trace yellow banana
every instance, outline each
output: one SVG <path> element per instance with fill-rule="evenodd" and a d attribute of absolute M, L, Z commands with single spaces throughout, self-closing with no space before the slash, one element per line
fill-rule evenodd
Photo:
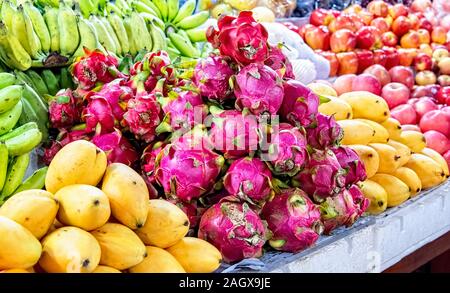
<path fill-rule="evenodd" d="M 22 46 L 17 38 L 13 35 L 8 33 L 8 30 L 5 24 L 0 20 L 0 45 L 2 56 L 3 58 L 7 58 L 13 64 L 14 68 L 24 71 L 30 68 L 32 60 L 30 56 Z"/>
<path fill-rule="evenodd" d="M 1 18 L 3 22 L 4 22 L 8 29 L 12 30 L 12 23 L 13 15 L 16 10 L 16 9 L 12 3 L 8 0 L 4 0 L 2 5 L 1 8 Z"/>
<path fill-rule="evenodd" d="M 70 7 L 64 5 L 60 7 L 58 13 L 58 24 L 60 31 L 60 54 L 64 56 L 70 57 L 75 51 L 78 48 L 80 40 L 77 24 L 77 17 L 74 12 Z"/>
<path fill-rule="evenodd" d="M 24 2 L 24 10 L 31 20 L 34 30 L 40 41 L 43 52 L 50 52 L 51 39 L 49 31 L 45 22 L 44 18 L 38 9 L 30 2 Z"/>
<path fill-rule="evenodd" d="M 23 14 L 23 18 L 26 30 L 27 35 L 27 39 L 31 50 L 30 54 L 33 59 L 42 59 L 43 55 L 42 50 L 42 46 L 40 40 L 38 36 L 34 30 L 32 21 L 28 14 L 24 10 L 23 6 L 19 5 L 18 11 Z"/>
<path fill-rule="evenodd" d="M 58 22 L 58 10 L 53 7 L 47 6 L 45 7 L 44 18 L 45 22 L 49 31 L 51 42 L 50 46 L 50 50 L 53 52 L 59 52 L 60 48 L 60 34 Z"/>

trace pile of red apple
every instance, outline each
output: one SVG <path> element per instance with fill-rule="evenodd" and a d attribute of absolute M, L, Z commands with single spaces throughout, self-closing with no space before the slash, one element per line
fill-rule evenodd
<path fill-rule="evenodd" d="M 429 12 L 431 8 L 431 0 L 415 0 L 410 7 L 400 4 L 390 5 L 382 1 L 371 1 L 365 10 L 359 5 L 355 4 L 341 12 L 333 10 L 318 9 L 313 11 L 310 17 L 310 23 L 300 27 L 297 31 L 307 44 L 330 62 L 330 76 L 361 73 L 372 64 L 379 64 L 389 69 L 398 65 L 407 66 L 415 66 L 418 71 L 431 71 L 431 58 L 434 50 L 438 48 L 450 48 L 450 40 L 447 41 L 447 30 L 440 26 L 434 26 L 426 17 L 425 12 Z M 422 74 L 429 78 L 429 72 Z M 293 29 L 293 25 L 288 27 Z"/>

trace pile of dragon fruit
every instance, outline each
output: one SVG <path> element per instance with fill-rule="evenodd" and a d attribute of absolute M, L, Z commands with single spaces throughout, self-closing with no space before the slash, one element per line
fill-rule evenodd
<path fill-rule="evenodd" d="M 333 118 L 318 113 L 319 97 L 293 77 L 292 67 L 279 46 L 269 46 L 266 29 L 254 20 L 250 12 L 243 12 L 237 17 L 225 16 L 218 21 L 218 29 L 212 27 L 207 30 L 208 41 L 215 47 L 215 53 L 197 63 L 194 70 L 188 70 L 172 62 L 164 51 L 145 54 L 141 60 L 128 66 L 122 66 L 116 58 L 94 51 L 88 53 L 71 66 L 72 72 L 78 88 L 61 90 L 49 103 L 51 127 L 56 131 L 54 140 L 46 147 L 43 159 L 48 163 L 61 147 L 72 141 L 81 139 L 90 140 L 107 153 L 109 162 L 120 162 L 138 169 L 147 182 L 151 196 L 165 198 L 181 207 L 189 217 L 193 234 L 212 243 L 220 250 L 226 262 L 235 262 L 245 258 L 260 257 L 266 243 L 275 250 L 297 252 L 314 245 L 321 233 L 328 234 L 340 226 L 351 226 L 364 212 L 369 204 L 356 184 L 366 177 L 364 166 L 354 151 L 339 144 L 344 133 Z"/>

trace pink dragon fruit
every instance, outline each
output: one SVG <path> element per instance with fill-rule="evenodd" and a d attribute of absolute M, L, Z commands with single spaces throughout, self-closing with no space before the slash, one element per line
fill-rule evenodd
<path fill-rule="evenodd" d="M 349 227 L 354 224 L 357 219 L 362 215 L 367 208 L 370 201 L 364 197 L 360 189 L 356 185 L 352 185 L 349 190 L 345 189 L 335 196 L 327 198 L 320 206 L 322 220 L 325 228 L 323 233 L 330 234 L 335 229 L 341 226 L 345 226 Z"/>
<path fill-rule="evenodd" d="M 245 113 L 235 110 L 226 110 L 221 112 L 213 118 L 210 133 L 210 137 L 215 149 L 224 153 L 225 158 L 237 158 L 245 156 L 257 150 L 258 144 L 258 136 L 257 131 L 258 123 L 254 116 L 245 114 Z"/>
<path fill-rule="evenodd" d="M 330 150 L 321 150 L 313 149 L 310 153 L 304 169 L 294 177 L 293 183 L 297 186 L 301 186 L 302 189 L 317 202 L 321 202 L 326 198 L 334 195 L 340 192 L 345 186 L 345 172 L 341 167 L 334 153 Z"/>
<path fill-rule="evenodd" d="M 122 79 L 117 79 L 113 81 L 104 85 L 100 91 L 95 94 L 105 98 L 108 102 L 112 110 L 115 119 L 119 122 L 123 120 L 123 116 L 127 108 L 127 102 L 134 96 L 131 88 L 120 84 L 122 84 L 124 80 Z"/>
<path fill-rule="evenodd" d="M 139 155 L 136 150 L 126 138 L 122 136 L 122 133 L 117 128 L 113 132 L 106 134 L 101 134 L 95 135 L 92 139 L 92 143 L 93 143 L 107 154 L 108 162 L 111 163 L 122 163 L 131 166 L 139 159 Z"/>
<path fill-rule="evenodd" d="M 314 148 L 323 149 L 329 147 L 334 146 L 339 144 L 343 137 L 343 131 L 339 124 L 337 124 L 333 116 L 329 116 L 318 113 L 316 117 L 316 121 L 306 128 L 308 144 Z"/>
<path fill-rule="evenodd" d="M 174 204 L 180 208 L 188 217 L 190 225 L 191 230 L 192 229 L 197 227 L 200 221 L 201 216 L 204 211 L 204 209 L 198 207 L 197 201 L 193 201 L 189 203 L 183 202 L 178 199 L 168 199 L 168 201 Z"/>
<path fill-rule="evenodd" d="M 200 91 L 201 95 L 210 99 L 222 102 L 231 95 L 230 79 L 234 72 L 227 63 L 221 56 L 211 56 L 199 61 L 195 68 L 194 77 L 194 82 Z"/>
<path fill-rule="evenodd" d="M 43 162 L 48 166 L 54 157 L 60 149 L 71 142 L 78 140 L 90 140 L 90 135 L 83 130 L 75 130 L 71 131 L 63 130 L 59 132 L 57 139 L 51 142 L 50 146 L 46 147 L 42 158 Z"/>
<path fill-rule="evenodd" d="M 276 46 L 271 46 L 270 49 L 268 58 L 264 61 L 264 64 L 270 67 L 277 72 L 280 77 L 282 78 L 291 79 L 295 79 L 295 76 L 293 72 L 293 68 L 292 65 L 289 60 L 283 53 L 281 49 L 280 45 Z"/>
<path fill-rule="evenodd" d="M 229 263 L 239 261 L 245 258 L 261 257 L 262 253 L 262 248 L 266 240 L 265 237 L 266 232 L 262 221 L 256 212 L 251 209 L 247 203 L 242 203 L 236 198 L 231 196 L 222 199 L 220 202 L 210 207 L 203 215 L 200 221 L 198 237 L 207 241 L 214 245 L 221 253 L 225 262 Z"/>
<path fill-rule="evenodd" d="M 315 121 L 316 115 L 318 111 L 319 100 L 318 96 L 300 82 L 292 79 L 284 82 L 284 98 L 279 113 L 282 119 L 289 122 L 294 125 L 299 127 L 301 126 L 306 127 Z"/>
<path fill-rule="evenodd" d="M 301 189 L 287 189 L 278 194 L 270 201 L 265 204 L 261 212 L 262 219 L 266 221 L 271 232 L 272 236 L 268 243 L 275 249 L 290 252 L 297 252 L 306 249 L 314 244 L 323 230 L 323 225 L 320 220 L 321 214 L 318 208 Z"/>
<path fill-rule="evenodd" d="M 161 110 L 159 105 L 154 94 L 149 94 L 141 93 L 134 98 L 129 100 L 127 106 L 127 111 L 124 115 L 124 120 L 130 131 L 132 133 L 139 139 L 143 140 L 148 143 L 152 141 L 155 137 L 156 132 L 156 128 L 160 123 L 160 114 Z"/>
<path fill-rule="evenodd" d="M 306 139 L 301 133 L 299 129 L 287 123 L 282 123 L 275 127 L 275 131 L 271 136 L 271 142 L 268 147 L 268 160 L 270 163 L 272 171 L 276 174 L 280 175 L 284 174 L 285 175 L 293 176 L 299 172 L 305 163 L 306 155 Z"/>
<path fill-rule="evenodd" d="M 110 105 L 106 99 L 101 96 L 95 95 L 90 97 L 87 107 L 83 111 L 82 117 L 86 124 L 86 132 L 95 131 L 99 133 L 108 133 L 114 131 L 115 121 L 114 116 Z"/>
<path fill-rule="evenodd" d="M 342 169 L 346 171 L 345 179 L 345 183 L 347 186 L 350 185 L 355 184 L 360 181 L 364 181 L 367 178 L 365 170 L 364 163 L 360 159 L 358 155 L 355 151 L 348 147 L 344 146 L 339 146 L 341 147 L 336 147 L 332 149 Z"/>
<path fill-rule="evenodd" d="M 236 77 L 235 87 L 234 92 L 237 99 L 236 102 L 236 107 L 239 109 L 248 108 L 253 114 L 258 115 L 265 113 L 276 114 L 280 108 L 283 101 L 284 92 L 283 91 L 282 81 L 274 70 L 269 67 L 262 64 L 254 63 L 243 68 Z"/>
<path fill-rule="evenodd" d="M 143 154 L 141 158 L 141 168 L 142 174 L 146 182 L 153 184 L 155 183 L 154 171 L 155 163 L 157 157 L 160 152 L 165 146 L 166 145 L 162 142 L 157 142 L 153 144 L 148 146 L 144 149 Z"/>
<path fill-rule="evenodd" d="M 165 193 L 170 197 L 175 197 L 185 202 L 198 198 L 210 190 L 214 185 L 224 163 L 223 157 L 215 153 L 208 148 L 201 145 L 193 149 L 188 143 L 188 140 L 178 140 L 166 146 L 159 154 L 156 160 L 154 175 L 157 181 L 163 188 Z"/>
<path fill-rule="evenodd" d="M 238 159 L 231 164 L 224 177 L 223 181 L 225 189 L 232 195 L 234 195 L 253 204 L 261 205 L 271 194 L 271 187 L 272 174 L 266 164 L 257 158 L 244 157 L 244 158 Z"/>
<path fill-rule="evenodd" d="M 98 83 L 107 83 L 117 78 L 126 77 L 117 68 L 118 64 L 118 60 L 114 57 L 110 55 L 105 55 L 98 50 L 92 51 L 85 49 L 86 55 L 77 59 L 75 63 L 72 66 L 72 74 L 76 82 L 82 89 L 87 90 L 91 89 L 98 85 Z"/>
<path fill-rule="evenodd" d="M 80 112 L 78 108 L 77 101 L 74 97 L 70 89 L 66 89 L 66 90 L 58 92 L 56 96 L 50 101 L 49 106 L 49 115 L 51 127 L 56 128 L 63 128 L 72 126 L 80 121 Z"/>

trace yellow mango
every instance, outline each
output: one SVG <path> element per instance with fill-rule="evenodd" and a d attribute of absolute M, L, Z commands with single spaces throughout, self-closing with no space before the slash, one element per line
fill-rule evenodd
<path fill-rule="evenodd" d="M 182 266 L 187 273 L 210 273 L 214 271 L 219 267 L 222 260 L 221 253 L 213 245 L 202 239 L 191 237 L 185 237 L 174 245 L 166 249 L 171 254 L 175 257 L 175 258 Z"/>
<path fill-rule="evenodd" d="M 403 131 L 400 138 L 400 142 L 408 146 L 412 152 L 416 153 L 420 153 L 426 146 L 426 141 L 424 136 L 421 132 L 409 130 L 405 130 L 407 131 Z"/>
<path fill-rule="evenodd" d="M 0 215 L 0 270 L 9 269 L 25 269 L 30 267 L 37 263 L 41 255 L 42 248 L 39 242 L 30 231 L 26 229 L 21 225 L 6 217 Z"/>
<path fill-rule="evenodd" d="M 75 184 L 86 184 L 96 186 L 100 181 L 105 171 L 107 163 L 106 154 L 92 143 L 84 140 L 79 140 L 68 144 L 61 149 L 55 156 L 51 162 L 45 179 L 46 190 L 54 194 L 62 187 Z"/>
<path fill-rule="evenodd" d="M 175 257 L 165 250 L 161 248 L 152 246 L 146 246 L 147 255 L 143 261 L 137 265 L 129 269 L 129 273 L 184 273 L 186 272 L 181 265 L 176 259 Z"/>
<path fill-rule="evenodd" d="M 10 269 L 6 270 L 0 271 L 0 273 L 29 273 L 31 272 L 25 269 Z"/>
<path fill-rule="evenodd" d="M 412 198 L 416 195 L 421 191 L 422 187 L 421 181 L 419 177 L 412 169 L 405 167 L 400 167 L 393 173 L 391 174 L 393 175 L 405 183 L 409 188 Z"/>
<path fill-rule="evenodd" d="M 387 130 L 389 134 L 389 138 L 395 140 L 399 142 L 402 131 L 401 125 L 399 121 L 393 118 L 388 118 L 388 119 L 380 124 Z"/>
<path fill-rule="evenodd" d="M 132 229 L 137 229 L 141 227 L 146 223 L 149 207 L 148 201 L 149 197 L 148 189 L 142 177 L 135 171 L 126 165 L 119 163 L 113 163 L 108 166 L 102 184 L 102 190 L 109 198 L 112 214 L 118 221 Z"/>
<path fill-rule="evenodd" d="M 370 200 L 369 206 L 366 212 L 373 215 L 377 215 L 385 211 L 387 207 L 388 196 L 386 192 L 383 187 L 379 184 L 371 180 L 366 180 L 358 184 L 361 190 L 365 197 Z"/>
<path fill-rule="evenodd" d="M 410 158 L 412 152 L 409 148 L 409 147 L 402 143 L 398 142 L 394 140 L 389 140 L 388 144 L 396 149 L 397 156 L 399 156 L 400 157 L 398 161 L 399 167 L 400 167 L 406 164 Z"/>
<path fill-rule="evenodd" d="M 368 145 L 375 150 L 378 153 L 380 162 L 379 165 L 378 173 L 393 173 L 399 166 L 399 162 L 400 156 L 397 155 L 397 153 L 396 149 L 389 145 L 386 144 L 382 144 L 377 143 L 373 144 Z"/>
<path fill-rule="evenodd" d="M 433 149 L 429 148 L 424 148 L 421 152 L 421 154 L 423 154 L 431 158 L 439 164 L 442 168 L 444 172 L 446 177 L 448 178 L 450 174 L 449 172 L 449 168 L 447 162 L 444 158 L 443 156 Z"/>
<path fill-rule="evenodd" d="M 99 243 L 96 240 L 90 233 L 76 227 L 67 226 L 58 229 L 47 235 L 42 241 L 43 249 L 42 256 L 39 261 L 40 267 L 47 272 L 52 273 L 90 273 L 98 266 L 100 259 L 101 252 Z"/>
<path fill-rule="evenodd" d="M 376 122 L 370 120 L 364 119 L 356 119 L 354 120 L 360 121 L 367 124 L 373 128 L 375 132 L 374 136 L 372 138 L 371 143 L 387 143 L 389 140 L 389 132 L 380 124 Z"/>
<path fill-rule="evenodd" d="M 81 184 L 76 184 L 63 187 L 54 195 L 60 203 L 60 208 L 58 212 L 58 220 L 65 225 L 75 226 L 87 231 L 93 230 L 102 226 L 107 222 L 110 216 L 111 212 L 108 198 L 104 192 L 98 188 L 93 186 Z"/>
<path fill-rule="evenodd" d="M 186 214 L 177 206 L 165 200 L 154 199 L 149 201 L 149 210 L 146 222 L 144 226 L 136 230 L 136 232 L 143 242 L 147 245 L 156 246 L 162 248 L 166 248 L 173 245 L 182 239 L 188 233 L 189 227 L 189 220 Z"/>
<path fill-rule="evenodd" d="M 375 182 L 382 186 L 387 193 L 387 207 L 392 207 L 397 206 L 406 201 L 410 197 L 410 193 L 409 188 L 405 183 L 396 177 L 388 174 L 379 173 L 375 175 L 370 179 Z"/>
<path fill-rule="evenodd" d="M 91 232 L 100 245 L 102 253 L 101 254 L 100 264 L 112 267 L 120 270 L 124 270 L 134 266 L 143 261 L 146 255 L 146 249 L 144 244 L 132 230 L 126 226 L 120 224 L 108 223 L 103 226 Z"/>
<path fill-rule="evenodd" d="M 107 266 L 100 265 L 91 273 L 120 273 L 122 272 L 114 268 Z"/>
<path fill-rule="evenodd" d="M 339 98 L 345 101 L 351 105 L 353 112 L 353 117 L 366 119 L 381 123 L 385 121 L 390 117 L 390 113 L 389 108 L 385 100 L 379 96 L 369 92 L 361 91 L 355 91 L 342 94 Z"/>
<path fill-rule="evenodd" d="M 342 142 L 343 145 L 360 144 L 365 145 L 371 142 L 375 134 L 374 129 L 368 125 L 362 122 L 354 120 L 341 120 L 337 122 L 342 128 L 344 132 L 344 136 Z"/>
<path fill-rule="evenodd" d="M 334 88 L 330 86 L 323 83 L 314 82 L 307 85 L 307 87 L 313 91 L 316 95 L 326 96 L 337 97 L 338 95 Z"/>
<path fill-rule="evenodd" d="M 367 178 L 369 178 L 376 174 L 379 168 L 380 159 L 378 153 L 372 148 L 368 146 L 362 145 L 349 145 L 349 147 L 355 151 L 358 155 L 362 161 L 365 167 Z"/>
<path fill-rule="evenodd" d="M 429 157 L 422 154 L 413 154 L 408 162 L 405 166 L 413 170 L 419 177 L 421 181 L 423 189 L 429 188 L 438 185 L 446 179 L 445 173 L 441 166 L 435 161 Z"/>
<path fill-rule="evenodd" d="M 20 192 L 9 198 L 0 208 L 0 216 L 4 216 L 9 218 L 20 224 L 31 232 L 35 237 L 39 239 L 45 235 L 48 231 L 55 219 L 59 206 L 58 202 L 50 192 L 34 189 Z"/>
<path fill-rule="evenodd" d="M 326 103 L 320 104 L 318 109 L 320 113 L 330 116 L 334 116 L 335 120 L 340 120 L 351 119 L 353 118 L 353 114 L 351 106 L 346 102 L 336 97 L 331 96 L 327 96 L 325 97 L 331 100 Z"/>

